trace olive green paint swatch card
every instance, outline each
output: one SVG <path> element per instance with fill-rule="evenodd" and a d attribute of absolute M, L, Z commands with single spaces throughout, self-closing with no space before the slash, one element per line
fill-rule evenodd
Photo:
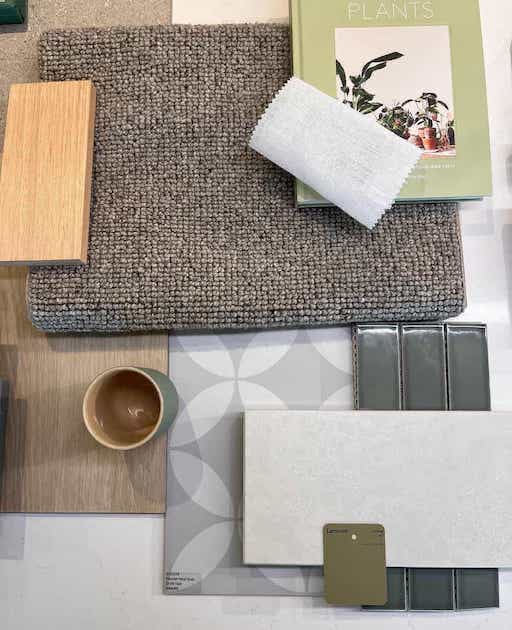
<path fill-rule="evenodd" d="M 323 529 L 324 545 L 324 563 L 325 597 L 329 604 L 341 606 L 384 605 L 387 601 L 387 584 L 385 542 L 385 532 L 383 526 L 376 524 L 327 524 Z"/>

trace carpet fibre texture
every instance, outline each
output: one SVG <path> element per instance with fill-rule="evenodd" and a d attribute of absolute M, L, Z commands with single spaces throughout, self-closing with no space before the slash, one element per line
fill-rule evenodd
<path fill-rule="evenodd" d="M 33 268 L 28 280 L 28 311 L 35 326 L 48 332 L 80 332 L 241 329 L 327 325 L 370 320 L 437 320 L 460 314 L 465 298 L 458 213 L 455 204 L 405 205 L 392 209 L 372 233 L 336 209 L 295 210 L 292 178 L 247 147 L 252 130 L 273 95 L 290 76 L 289 29 L 279 25 L 177 26 L 167 27 L 120 28 L 49 32 L 43 35 L 40 46 L 41 78 L 46 81 L 92 79 L 98 91 L 89 262 L 84 266 Z"/>

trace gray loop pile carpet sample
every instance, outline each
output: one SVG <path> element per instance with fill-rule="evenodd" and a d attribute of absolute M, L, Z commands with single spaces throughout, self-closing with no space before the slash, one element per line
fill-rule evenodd
<path fill-rule="evenodd" d="M 87 266 L 31 269 L 28 285 L 28 311 L 34 324 L 45 331 L 64 332 L 242 329 L 326 325 L 369 320 L 437 320 L 456 315 L 463 309 L 465 296 L 457 209 L 454 204 L 406 205 L 392 209 L 372 233 L 337 209 L 295 210 L 292 178 L 247 147 L 250 134 L 266 105 L 290 75 L 289 29 L 279 25 L 203 26 L 172 26 L 49 32 L 42 37 L 40 48 L 41 78 L 46 81 L 93 79 L 98 94 L 89 257 Z"/>

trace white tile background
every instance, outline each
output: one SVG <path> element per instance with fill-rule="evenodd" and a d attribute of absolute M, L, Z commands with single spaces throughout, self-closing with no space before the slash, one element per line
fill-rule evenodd
<path fill-rule="evenodd" d="M 329 411 L 252 410 L 244 416 L 244 540 L 244 561 L 251 565 L 318 566 L 323 562 L 322 529 L 327 522 L 380 523 L 386 528 L 386 562 L 390 567 L 440 568 L 467 568 L 512 567 L 510 534 L 512 483 L 512 416 L 511 412 L 423 411 Z"/>
<path fill-rule="evenodd" d="M 30 516 L 26 520 L 24 555 L 22 559 L 0 559 L 0 629 L 5 630 L 26 630 L 30 628 L 51 628 L 55 630 L 129 630 L 148 627 L 154 630 L 267 630 L 271 629 L 296 630 L 375 630 L 505 630 L 512 627 L 512 572 L 500 571 L 501 610 L 451 614 L 428 614 L 362 613 L 358 611 L 329 609 L 320 599 L 271 598 L 165 597 L 161 595 L 163 564 L 163 517 L 133 517 Z M 509 0 L 481 0 L 481 4 L 488 85 L 495 194 L 493 198 L 480 203 L 463 205 L 462 220 L 469 303 L 463 319 L 486 321 L 489 325 L 489 338 L 493 403 L 495 409 L 512 409 L 512 270 L 512 70 L 511 66 L 512 4 Z M 173 0 L 174 21 L 191 22 L 282 20 L 287 16 L 287 0 Z M 7 531 L 6 520 L 18 517 L 2 516 L 0 532 Z M 18 544 L 24 532 L 17 531 Z"/>

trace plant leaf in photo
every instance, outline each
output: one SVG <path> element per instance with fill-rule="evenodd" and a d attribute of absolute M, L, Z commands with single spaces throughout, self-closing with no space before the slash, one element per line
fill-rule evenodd
<path fill-rule="evenodd" d="M 383 103 L 373 100 L 375 96 L 362 87 L 372 76 L 375 72 L 385 69 L 388 63 L 403 57 L 402 53 L 395 51 L 370 60 L 363 67 L 359 75 L 349 75 L 350 85 L 347 79 L 347 75 L 344 67 L 340 61 L 336 59 L 336 74 L 339 79 L 341 92 L 343 95 L 343 103 L 364 114 L 374 113 L 383 107 Z"/>

